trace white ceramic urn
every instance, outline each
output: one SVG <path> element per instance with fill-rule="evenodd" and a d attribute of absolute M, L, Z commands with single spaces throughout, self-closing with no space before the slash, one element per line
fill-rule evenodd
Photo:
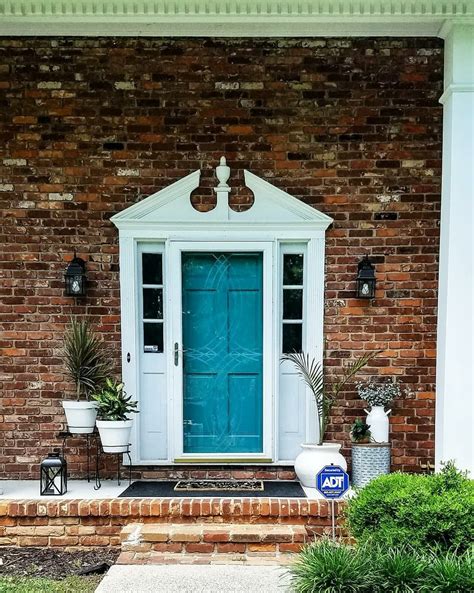
<path fill-rule="evenodd" d="M 369 425 L 373 441 L 380 443 L 385 443 L 389 441 L 389 420 L 388 415 L 392 410 L 385 411 L 384 406 L 371 406 L 370 412 L 365 410 L 367 414 L 367 424 Z"/>
<path fill-rule="evenodd" d="M 341 467 L 346 471 L 347 465 L 346 461 L 340 452 L 341 444 L 337 443 L 324 443 L 321 445 L 306 443 L 301 445 L 302 451 L 295 459 L 295 471 L 298 478 L 302 485 L 309 488 L 316 488 L 316 476 L 323 467 L 333 464 Z"/>

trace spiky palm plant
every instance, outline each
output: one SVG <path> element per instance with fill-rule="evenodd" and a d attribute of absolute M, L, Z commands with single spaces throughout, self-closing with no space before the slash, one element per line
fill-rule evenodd
<path fill-rule="evenodd" d="M 65 334 L 63 352 L 65 368 L 70 378 L 75 385 L 75 392 L 78 402 L 83 395 L 88 400 L 90 394 L 102 386 L 110 370 L 110 362 L 107 349 L 102 340 L 95 335 L 89 321 L 78 321 L 72 318 L 70 325 Z"/>
<path fill-rule="evenodd" d="M 318 445 L 322 445 L 326 430 L 332 405 L 347 382 L 359 372 L 362 368 L 366 366 L 371 359 L 378 355 L 382 351 L 378 350 L 360 357 L 346 367 L 342 376 L 338 381 L 332 381 L 327 387 L 325 384 L 323 368 L 321 363 L 307 353 L 303 352 L 295 352 L 282 355 L 282 361 L 288 361 L 294 364 L 298 375 L 304 382 L 310 390 L 313 396 L 317 407 L 319 428 L 319 438 Z"/>

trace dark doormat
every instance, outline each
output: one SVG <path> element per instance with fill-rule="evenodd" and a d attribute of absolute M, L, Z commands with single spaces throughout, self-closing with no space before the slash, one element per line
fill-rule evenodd
<path fill-rule="evenodd" d="M 263 490 L 210 490 L 203 490 L 177 491 L 174 489 L 179 480 L 172 481 L 135 481 L 125 490 L 118 496 L 123 497 L 154 497 L 158 498 L 167 497 L 177 498 L 188 497 L 238 498 L 272 497 L 283 498 L 306 498 L 306 495 L 299 482 L 293 481 L 263 481 Z M 210 485 L 215 483 L 215 481 L 209 481 Z"/>

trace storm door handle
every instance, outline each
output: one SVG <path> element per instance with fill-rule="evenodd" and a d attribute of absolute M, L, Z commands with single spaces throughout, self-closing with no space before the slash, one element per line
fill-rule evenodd
<path fill-rule="evenodd" d="M 179 362 L 179 346 L 178 342 L 175 342 L 174 345 L 174 365 L 177 366 L 178 366 Z"/>

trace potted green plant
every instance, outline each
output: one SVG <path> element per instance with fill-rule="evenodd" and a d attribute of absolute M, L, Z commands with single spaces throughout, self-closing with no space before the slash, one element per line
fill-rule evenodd
<path fill-rule="evenodd" d="M 362 418 L 354 421 L 350 431 L 352 444 L 352 485 L 355 487 L 363 487 L 377 476 L 390 473 L 390 444 L 385 442 L 382 443 L 374 442 L 369 424 Z"/>
<path fill-rule="evenodd" d="M 350 430 L 351 438 L 351 442 L 359 444 L 365 444 L 370 442 L 371 438 L 371 434 L 370 427 L 364 419 L 356 419 L 351 427 L 351 432 Z"/>
<path fill-rule="evenodd" d="M 108 377 L 102 389 L 98 391 L 91 396 L 97 406 L 98 418 L 96 422 L 104 452 L 115 453 L 125 452 L 130 442 L 130 434 L 133 422 L 130 417 L 131 414 L 138 412 L 137 408 L 137 402 L 127 395 L 124 389 L 124 384 Z"/>
<path fill-rule="evenodd" d="M 66 373 L 75 386 L 75 400 L 64 399 L 62 403 L 66 416 L 68 428 L 71 433 L 82 434 L 93 433 L 97 412 L 95 403 L 90 400 L 90 394 L 97 389 L 104 383 L 109 367 L 107 350 L 102 340 L 96 336 L 88 320 L 78 321 L 73 318 L 65 334 L 62 352 Z"/>
<path fill-rule="evenodd" d="M 316 404 L 318 415 L 319 439 L 317 443 L 301 443 L 302 452 L 295 458 L 295 472 L 303 486 L 313 488 L 315 487 L 315 476 L 324 466 L 332 464 L 347 468 L 347 464 L 340 452 L 341 443 L 324 442 L 330 412 L 333 404 L 346 384 L 381 351 L 375 351 L 360 357 L 346 367 L 340 379 L 333 379 L 325 382 L 322 364 L 307 353 L 301 352 L 296 352 L 283 355 L 281 360 L 293 363 L 300 378 L 306 384 L 313 396 Z"/>

